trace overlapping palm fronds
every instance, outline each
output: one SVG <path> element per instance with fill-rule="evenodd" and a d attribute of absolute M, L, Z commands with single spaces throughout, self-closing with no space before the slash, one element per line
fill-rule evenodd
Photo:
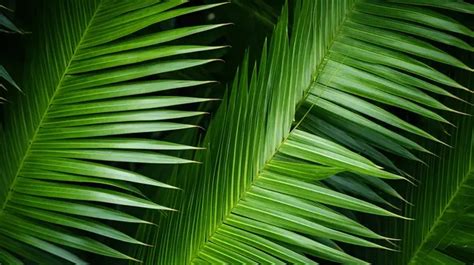
<path fill-rule="evenodd" d="M 329 260 L 342 263 L 366 264 L 363 260 L 344 252 L 340 243 L 383 249 L 393 248 L 392 239 L 376 233 L 359 223 L 352 213 L 357 212 L 399 218 L 403 217 L 378 205 L 391 205 L 383 198 L 387 195 L 401 198 L 383 179 L 409 179 L 388 157 L 389 153 L 409 159 L 415 166 L 418 162 L 417 152 L 429 152 L 414 139 L 421 137 L 440 142 L 428 132 L 398 117 L 392 109 L 399 109 L 445 124 L 451 123 L 442 116 L 446 112 L 458 111 L 439 102 L 438 97 L 451 97 L 463 104 L 450 90 L 469 90 L 426 63 L 434 61 L 473 71 L 463 62 L 431 44 L 439 42 L 471 51 L 471 47 L 455 34 L 473 36 L 473 31 L 438 11 L 418 5 L 427 1 L 415 1 L 405 4 L 380 1 L 301 1 L 295 3 L 291 23 L 287 5 L 284 9 L 270 41 L 264 44 L 261 59 L 254 66 L 246 58 L 236 76 L 230 93 L 215 116 L 204 142 L 207 151 L 196 156 L 196 160 L 204 161 L 202 166 L 184 166 L 177 173 L 172 183 L 182 188 L 182 193 L 159 192 L 163 202 L 181 211 L 164 216 L 148 214 L 159 226 L 158 231 L 142 226 L 137 236 L 162 248 L 140 249 L 137 255 L 150 264 L 283 264 L 287 263 L 310 264 L 320 260 Z M 432 2 L 435 7 L 452 9 L 452 7 Z M 472 7 L 462 4 L 463 9 Z"/>

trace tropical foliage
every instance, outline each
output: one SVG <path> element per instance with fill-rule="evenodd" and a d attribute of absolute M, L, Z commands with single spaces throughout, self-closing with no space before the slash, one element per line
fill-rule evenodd
<path fill-rule="evenodd" d="M 156 234 L 144 226 L 138 235 L 149 243 L 167 246 L 162 248 L 142 249 L 137 253 L 146 263 L 175 264 L 199 263 L 313 263 L 307 255 L 343 263 L 364 263 L 359 259 L 343 252 L 338 242 L 383 249 L 393 247 L 392 239 L 375 233 L 346 215 L 342 209 L 384 216 L 403 217 L 377 206 L 373 202 L 389 204 L 379 193 L 400 197 L 383 179 L 409 179 L 385 154 L 390 153 L 419 162 L 415 152 L 431 152 L 399 131 L 403 131 L 438 142 L 437 138 L 387 111 L 390 105 L 445 124 L 451 124 L 433 109 L 449 112 L 457 112 L 427 93 L 456 98 L 449 90 L 466 88 L 425 63 L 424 58 L 472 71 L 462 62 L 418 36 L 472 51 L 468 44 L 446 31 L 472 36 L 471 30 L 446 16 L 427 8 L 376 1 L 298 1 L 294 6 L 294 21 L 289 21 L 288 7 L 284 9 L 270 41 L 264 44 L 261 59 L 254 67 L 245 59 L 231 87 L 231 94 L 225 98 L 211 125 L 203 144 L 208 151 L 197 155 L 195 159 L 203 162 L 202 167 L 185 167 L 177 173 L 173 183 L 187 191 L 182 194 L 160 193 L 164 203 L 178 209 L 183 213 L 169 216 L 150 215 L 160 228 Z"/>
<path fill-rule="evenodd" d="M 431 166 L 412 169 L 413 173 L 418 177 L 421 184 L 417 187 L 407 187 L 407 198 L 417 207 L 407 207 L 407 213 L 416 221 L 401 223 L 393 223 L 388 226 L 393 228 L 386 232 L 393 233 L 397 230 L 403 232 L 399 235 L 404 239 L 400 244 L 401 253 L 391 260 L 382 255 L 377 255 L 374 264 L 469 264 L 472 260 L 472 253 L 474 253 L 474 233 L 472 224 L 474 223 L 473 192 L 474 173 L 473 162 L 474 143 L 473 134 L 473 120 L 471 116 L 464 117 L 454 117 L 456 128 L 447 128 L 450 132 L 450 136 L 444 135 L 448 143 L 455 148 L 434 148 L 435 152 L 439 157 L 426 157 L 426 162 Z M 453 74 L 457 79 L 472 87 L 474 79 L 471 74 L 457 71 Z M 462 110 L 470 115 L 474 114 L 474 106 L 465 104 Z M 470 96 L 470 103 L 474 98 Z"/>
<path fill-rule="evenodd" d="M 1 5 L 0 6 L 0 34 L 13 33 L 17 33 L 21 34 L 24 32 L 19 28 L 9 19 L 5 13 L 13 11 Z M 3 82 L 4 81 L 5 81 L 10 85 L 14 87 L 19 90 L 21 90 L 20 89 L 16 83 L 7 71 L 4 66 L 0 64 L 0 77 L 2 80 L 0 84 L 0 87 L 5 90 L 7 89 Z M 5 100 L 5 98 L 1 97 L 0 98 L 0 104 L 2 104 Z"/>
<path fill-rule="evenodd" d="M 208 18 L 219 14 L 222 3 L 200 5 L 182 0 L 117 1 L 113 0 L 52 1 L 37 4 L 24 73 L 20 85 L 25 94 L 11 93 L 0 128 L 0 263 L 15 264 L 105 263 L 98 259 L 150 264 L 310 264 L 330 262 L 360 264 L 371 262 L 386 264 L 460 264 L 471 261 L 474 232 L 472 228 L 472 117 L 471 74 L 470 40 L 474 32 L 460 20 L 474 12 L 473 5 L 458 1 L 301 0 L 287 1 L 282 7 L 270 1 L 235 1 L 227 10 L 237 7 L 252 14 L 257 22 L 274 31 L 256 48 L 262 36 L 238 35 L 227 39 L 240 42 L 227 59 L 244 57 L 221 100 L 219 108 L 213 112 L 205 133 L 193 130 L 209 108 L 200 104 L 216 100 L 205 95 L 215 95 L 210 69 L 226 46 L 209 44 L 210 40 L 195 41 L 196 35 L 213 34 L 228 23 L 192 25 L 177 23 L 183 16 L 213 9 Z M 379 229 L 372 224 L 380 222 L 392 225 Z M 242 43 L 253 47 L 243 54 Z M 233 24 L 245 16 L 234 15 Z M 227 76 L 223 69 L 216 76 Z M 195 93 L 193 88 L 207 92 Z"/>
<path fill-rule="evenodd" d="M 104 220 L 133 223 L 150 223 L 115 209 L 110 204 L 162 210 L 172 210 L 146 198 L 134 184 L 141 184 L 170 189 L 175 187 L 132 171 L 123 169 L 107 162 L 127 162 L 169 164 L 193 163 L 158 151 L 192 149 L 193 147 L 142 137 L 138 133 L 178 130 L 196 127 L 176 120 L 181 118 L 204 114 L 202 112 L 174 109 L 179 105 L 203 102 L 211 99 L 159 94 L 165 91 L 207 84 L 211 81 L 191 80 L 139 79 L 144 77 L 210 63 L 211 59 L 165 59 L 170 56 L 222 48 L 209 46 L 167 44 L 171 41 L 221 26 L 207 25 L 179 28 L 142 35 L 132 35 L 139 30 L 164 20 L 213 7 L 213 5 L 177 8 L 183 1 L 162 2 L 158 1 L 121 2 L 105 0 L 101 1 L 50 1 L 39 13 L 39 27 L 35 29 L 36 40 L 22 85 L 26 96 L 19 95 L 5 111 L 4 130 L 1 135 L 1 145 L 0 226 L 0 258 L 6 263 L 20 263 L 19 257 L 45 264 L 53 264 L 52 255 L 77 263 L 83 263 L 78 256 L 59 246 L 65 246 L 117 258 L 132 258 L 76 231 L 81 230 L 133 244 L 147 245 L 99 221 Z"/>

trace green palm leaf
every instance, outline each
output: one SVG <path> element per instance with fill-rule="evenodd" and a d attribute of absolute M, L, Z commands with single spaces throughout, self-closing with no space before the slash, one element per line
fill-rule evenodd
<path fill-rule="evenodd" d="M 377 255 L 377 263 L 386 264 L 467 264 L 472 263 L 474 250 L 474 213 L 473 202 L 474 180 L 474 140 L 473 135 L 474 121 L 471 115 L 466 117 L 457 117 L 455 123 L 456 127 L 448 141 L 453 148 L 437 148 L 438 158 L 430 158 L 426 160 L 431 167 L 411 170 L 420 178 L 421 186 L 408 188 L 407 195 L 416 207 L 407 207 L 407 211 L 416 221 L 405 223 L 398 223 L 387 226 L 392 234 L 396 234 L 404 239 L 400 245 L 401 252 L 390 255 Z M 474 82 L 472 74 L 456 73 L 456 77 L 462 78 L 465 84 L 472 86 Z M 467 113 L 474 114 L 474 106 L 466 106 L 462 109 Z"/>
<path fill-rule="evenodd" d="M 5 80 L 12 86 L 21 91 L 21 90 L 19 87 L 10 75 L 2 65 L 0 65 L 0 77 Z M 5 90 L 7 90 L 5 85 L 1 83 L 0 84 L 0 89 Z M 5 98 L 1 97 L 0 98 L 0 104 L 3 104 L 6 100 Z"/>
<path fill-rule="evenodd" d="M 84 236 L 79 230 L 134 244 L 147 245 L 103 223 L 97 219 L 133 223 L 149 223 L 116 209 L 117 205 L 150 209 L 171 210 L 146 198 L 134 184 L 141 184 L 170 189 L 176 189 L 170 185 L 118 166 L 117 162 L 174 164 L 195 162 L 161 153 L 165 151 L 196 149 L 194 147 L 136 136 L 131 138 L 129 134 L 170 131 L 197 127 L 182 122 L 178 119 L 204 114 L 196 111 L 176 110 L 180 105 L 204 102 L 211 99 L 169 95 L 171 90 L 207 84 L 211 81 L 189 80 L 165 80 L 155 77 L 159 74 L 206 64 L 216 60 L 168 57 L 218 49 L 222 47 L 177 44 L 177 39 L 213 29 L 223 25 L 205 25 L 172 29 L 158 32 L 137 32 L 151 25 L 187 14 L 211 8 L 218 5 L 177 7 L 187 1 L 139 1 L 86 0 L 82 1 L 48 1 L 37 12 L 39 18 L 30 50 L 26 72 L 22 85 L 26 94 L 13 99 L 14 103 L 6 108 L 0 148 L 0 263 L 18 264 L 20 259 L 32 260 L 41 264 L 63 263 L 64 259 L 74 263 L 85 263 L 78 257 L 63 246 L 117 258 L 134 259 L 94 239 Z"/>
<path fill-rule="evenodd" d="M 439 112 L 457 112 L 436 99 L 432 94 L 456 98 L 443 85 L 466 91 L 460 84 L 424 62 L 430 60 L 472 70 L 462 62 L 413 34 L 432 29 L 451 36 L 446 30 L 472 36 L 472 32 L 461 24 L 428 8 L 377 1 L 297 1 L 294 6 L 293 23 L 289 22 L 288 5 L 283 11 L 270 42 L 264 44 L 260 61 L 252 68 L 247 57 L 236 75 L 229 97 L 225 98 L 211 125 L 204 142 L 207 151 L 196 156 L 203 166 L 182 166 L 171 182 L 183 189 L 183 193 L 160 192 L 161 200 L 182 212 L 163 216 L 148 214 L 160 227 L 158 233 L 144 226 L 137 232 L 140 238 L 165 247 L 138 250 L 136 254 L 151 264 L 224 263 L 235 264 L 275 264 L 290 263 L 307 264 L 316 263 L 307 256 L 344 263 L 366 263 L 344 252 L 339 242 L 387 250 L 391 239 L 367 229 L 351 216 L 356 212 L 403 218 L 376 203 L 390 204 L 377 193 L 402 197 L 382 179 L 405 179 L 405 174 L 388 159 L 387 152 L 416 161 L 415 152 L 430 152 L 400 130 L 438 142 L 430 133 L 412 125 L 388 111 L 387 107 L 396 107 L 442 123 L 449 123 Z M 387 15 L 394 22 L 412 25 L 409 33 L 389 24 L 384 27 L 361 22 L 365 17 L 382 19 Z M 182 175 L 194 175 L 188 179 Z"/>
<path fill-rule="evenodd" d="M 3 15 L 3 10 L 6 10 L 11 12 L 13 11 L 1 5 L 0 6 L 0 34 L 9 33 L 18 33 L 20 34 L 25 33 L 20 29 L 4 14 Z M 21 91 L 21 90 L 17 84 L 7 71 L 3 65 L 0 65 L 0 78 L 8 83 L 8 84 Z M 2 83 L 0 83 L 0 89 L 5 90 L 6 90 L 6 86 Z M 2 104 L 6 101 L 4 97 L 0 97 L 0 104 Z"/>

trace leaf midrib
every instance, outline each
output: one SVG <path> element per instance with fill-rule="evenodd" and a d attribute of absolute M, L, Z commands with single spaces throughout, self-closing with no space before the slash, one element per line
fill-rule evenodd
<path fill-rule="evenodd" d="M 53 94 L 50 98 L 48 105 L 43 113 L 36 129 L 31 139 L 28 143 L 28 146 L 25 151 L 22 159 L 19 165 L 16 173 L 10 186 L 10 188 L 0 210 L 0 215 L 2 215 L 8 202 L 11 198 L 13 192 L 13 188 L 16 184 L 17 180 L 27 158 L 28 158 L 31 151 L 31 147 L 36 140 L 37 135 L 42 126 L 43 122 L 53 103 L 57 94 L 61 87 L 65 77 L 66 77 L 68 70 L 77 52 L 89 30 L 96 16 L 102 5 L 103 0 L 101 0 L 97 6 L 92 16 L 73 52 L 65 68 L 61 77 L 58 82 Z"/>
<path fill-rule="evenodd" d="M 231 215 L 233 211 L 246 196 L 255 184 L 262 172 L 267 166 L 275 157 L 279 152 L 280 149 L 288 139 L 292 133 L 304 119 L 309 112 L 313 108 L 314 104 L 313 104 L 298 122 L 289 132 L 274 151 L 274 153 L 267 159 L 262 167 L 256 175 L 252 182 L 242 194 L 238 200 L 232 208 L 228 212 L 228 213 L 220 222 L 215 228 L 211 235 L 209 236 L 207 241 L 201 244 L 199 248 L 191 258 L 190 260 L 192 265 L 194 259 L 198 258 L 198 254 L 203 250 L 205 246 L 224 223 L 227 218 Z M 320 74 L 325 66 L 328 53 L 337 38 L 340 34 L 343 27 L 349 15 L 353 10 L 357 2 L 354 2 L 352 6 L 346 12 L 343 19 L 326 49 L 323 57 L 311 76 L 311 81 L 308 87 L 305 89 L 304 94 L 301 99 L 296 105 L 295 110 L 299 109 L 304 103 L 306 99 L 310 93 L 309 92 L 312 86 L 317 83 Z"/>
<path fill-rule="evenodd" d="M 426 243 L 430 241 L 432 238 L 432 233 L 437 229 L 439 222 L 440 224 L 447 210 L 449 209 L 453 202 L 457 197 L 464 183 L 474 176 L 474 168 L 471 167 L 461 182 L 457 185 L 456 190 L 452 195 L 448 202 L 435 220 L 432 224 L 426 235 L 423 240 L 420 244 L 412 254 L 407 264 L 414 264 L 411 262 L 415 261 L 418 256 L 418 253 L 422 251 Z"/>

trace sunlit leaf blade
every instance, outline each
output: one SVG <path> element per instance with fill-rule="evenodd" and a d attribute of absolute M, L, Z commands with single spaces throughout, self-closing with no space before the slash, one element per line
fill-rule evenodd
<path fill-rule="evenodd" d="M 12 205 L 20 205 L 57 212 L 80 216 L 92 217 L 93 218 L 121 222 L 150 224 L 150 222 L 145 221 L 123 212 L 110 208 L 99 205 L 95 205 L 86 203 L 51 199 L 20 194 L 12 194 Z"/>
<path fill-rule="evenodd" d="M 128 259 L 133 259 L 97 241 L 86 237 L 73 235 L 64 231 L 51 229 L 51 228 L 45 225 L 40 225 L 36 223 L 11 214 L 5 213 L 2 217 L 2 222 L 0 227 L 5 229 L 5 226 L 9 227 L 11 234 L 25 234 L 58 244 L 67 246 L 103 255 L 117 258 Z M 53 253 L 59 256 L 64 255 L 59 250 Z"/>
<path fill-rule="evenodd" d="M 473 5 L 468 2 L 463 1 L 447 0 L 388 0 L 391 2 L 407 4 L 424 6 L 428 6 L 437 8 L 450 10 L 472 14 L 474 14 L 474 5 Z"/>
<path fill-rule="evenodd" d="M 76 218 L 61 214 L 54 213 L 42 210 L 32 208 L 28 207 L 12 207 L 16 212 L 21 214 L 27 217 L 51 223 L 70 227 L 83 230 L 101 235 L 107 237 L 126 242 L 136 244 L 144 244 L 121 232 L 113 228 L 96 221 L 84 219 L 85 218 Z"/>
<path fill-rule="evenodd" d="M 79 264 L 85 264 L 86 262 L 78 257 L 74 254 L 66 250 L 59 247 L 48 242 L 33 236 L 23 233 L 19 233 L 16 231 L 12 231 L 0 228 L 1 231 L 6 235 L 11 237 L 11 238 L 35 247 L 45 252 L 53 254 L 71 262 Z M 45 256 L 39 251 L 37 252 L 32 252 L 33 257 L 37 256 L 38 257 Z M 26 251 L 30 251 L 27 246 L 24 246 Z M 5 241 L 9 244 L 8 240 Z"/>

